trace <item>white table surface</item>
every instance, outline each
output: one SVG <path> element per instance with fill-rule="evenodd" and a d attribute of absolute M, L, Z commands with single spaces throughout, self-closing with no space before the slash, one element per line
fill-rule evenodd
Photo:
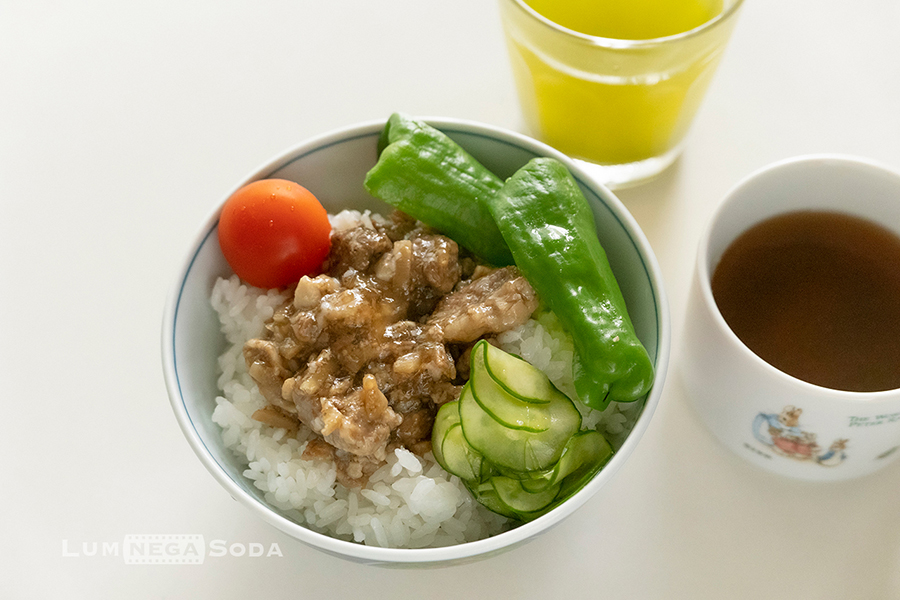
<path fill-rule="evenodd" d="M 351 564 L 306 547 L 264 524 L 222 490 L 192 453 L 174 419 L 162 380 L 159 340 L 163 301 L 195 232 L 225 192 L 263 161 L 312 135 L 395 112 L 474 119 L 524 132 L 494 2 L 486 0 L 277 1 L 59 2 L 0 0 L 0 267 L 2 418 L 0 434 L 5 453 L 0 500 L 0 598 L 437 598 L 900 599 L 900 463 L 862 480 L 838 484 L 800 484 L 762 473 L 720 448 L 689 411 L 677 372 L 687 286 L 698 237 L 717 201 L 743 176 L 772 161 L 803 153 L 838 152 L 862 155 L 900 168 L 900 7 L 898 0 L 747 0 L 728 50 L 695 124 L 682 159 L 657 182 L 618 194 L 640 223 L 656 252 L 667 283 L 673 326 L 673 359 L 661 404 L 644 438 L 624 469 L 573 517 L 538 539 L 510 553 L 465 566 L 404 572 Z M 102 550 L 134 534 L 202 534 L 207 541 L 277 546 L 284 556 L 207 558 L 202 565 L 134 566 Z"/>

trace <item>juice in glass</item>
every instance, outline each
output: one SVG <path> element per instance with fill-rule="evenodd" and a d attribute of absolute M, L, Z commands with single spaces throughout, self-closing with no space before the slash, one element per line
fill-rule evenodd
<path fill-rule="evenodd" d="M 683 139 L 698 108 L 732 29 L 732 15 L 742 0 L 500 0 L 514 74 L 527 123 L 538 137 L 573 157 L 601 165 L 623 167 L 609 173 L 608 185 L 616 186 L 655 175 L 676 159 Z"/>
<path fill-rule="evenodd" d="M 671 36 L 691 30 L 705 23 L 722 12 L 724 0 L 525 0 L 526 4 L 548 19 L 566 28 L 593 36 L 623 40 L 646 40 Z"/>

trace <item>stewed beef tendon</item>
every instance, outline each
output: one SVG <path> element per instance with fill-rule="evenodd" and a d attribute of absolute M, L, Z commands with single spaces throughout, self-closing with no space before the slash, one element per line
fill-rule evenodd
<path fill-rule="evenodd" d="M 254 414 L 255 419 L 277 427 L 291 428 L 303 423 L 322 438 L 305 450 L 308 458 L 331 458 L 336 463 L 339 481 L 351 487 L 361 486 L 385 460 L 387 453 L 400 445 L 420 455 L 430 450 L 430 436 L 435 413 L 441 404 L 458 398 L 467 370 L 468 349 L 479 339 L 491 337 L 523 324 L 539 305 L 534 290 L 515 267 L 489 268 L 460 255 L 457 243 L 396 212 L 389 219 L 337 230 L 332 234 L 332 247 L 322 275 L 302 278 L 295 286 L 292 300 L 281 306 L 267 323 L 264 337 L 247 341 L 243 351 L 251 376 L 270 405 Z"/>

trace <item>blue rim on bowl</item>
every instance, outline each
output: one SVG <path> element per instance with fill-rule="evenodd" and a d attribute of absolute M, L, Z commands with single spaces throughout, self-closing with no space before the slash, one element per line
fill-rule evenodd
<path fill-rule="evenodd" d="M 425 117 L 425 121 L 446 133 L 502 178 L 507 176 L 534 156 L 550 156 L 565 163 L 588 198 L 598 223 L 620 238 L 630 256 L 624 261 L 610 253 L 610 260 L 628 302 L 639 301 L 654 308 L 651 317 L 635 320 L 635 327 L 653 359 L 657 376 L 639 417 L 623 445 L 599 474 L 564 504 L 540 518 L 489 538 L 448 547 L 421 549 L 379 548 L 336 539 L 304 527 L 266 503 L 242 475 L 242 468 L 229 452 L 206 442 L 218 434 L 217 426 L 209 422 L 217 394 L 214 375 L 199 381 L 188 365 L 199 355 L 216 356 L 224 341 L 191 337 L 186 325 L 194 319 L 204 320 L 205 331 L 211 332 L 215 318 L 208 300 L 216 276 L 231 274 L 220 254 L 216 233 L 220 208 L 216 208 L 200 232 L 177 277 L 167 299 L 162 326 L 162 350 L 163 370 L 172 408 L 185 437 L 205 467 L 231 495 L 265 521 L 298 540 L 327 553 L 363 563 L 403 565 L 425 565 L 472 560 L 514 547 L 550 528 L 581 506 L 618 471 L 645 432 L 662 392 L 669 359 L 670 333 L 668 306 L 661 273 L 651 247 L 631 214 L 608 189 L 589 178 L 567 156 L 526 136 L 471 121 Z M 342 200 L 345 194 L 362 195 L 361 177 L 376 160 L 376 142 L 385 122 L 380 120 L 343 128 L 302 143 L 255 170 L 227 195 L 250 181 L 270 177 L 299 178 L 327 207 Z M 338 190 L 317 188 L 320 161 L 330 152 L 346 144 L 362 144 L 355 151 L 371 155 L 371 163 L 350 171 Z M 622 281 L 623 270 L 616 262 L 633 264 L 636 258 L 642 268 L 638 282 Z M 187 399 L 201 394 L 209 415 L 195 409 Z M 504 159 L 487 148 L 499 143 L 511 154 Z M 377 200 L 361 198 L 362 208 L 386 207 Z"/>

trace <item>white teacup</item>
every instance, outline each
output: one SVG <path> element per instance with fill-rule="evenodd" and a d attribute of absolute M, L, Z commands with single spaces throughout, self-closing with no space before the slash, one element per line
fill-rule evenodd
<path fill-rule="evenodd" d="M 834 155 L 813 155 L 782 161 L 757 171 L 735 186 L 717 209 L 700 242 L 696 267 L 688 302 L 680 362 L 688 397 L 701 419 L 722 443 L 749 461 L 772 472 L 804 480 L 841 480 L 872 473 L 900 456 L 900 389 L 875 392 L 848 392 L 813 385 L 782 372 L 755 355 L 731 330 L 716 306 L 710 284 L 713 271 L 727 247 L 745 230 L 772 216 L 798 210 L 837 211 L 874 221 L 900 235 L 900 173 L 863 159 Z"/>

